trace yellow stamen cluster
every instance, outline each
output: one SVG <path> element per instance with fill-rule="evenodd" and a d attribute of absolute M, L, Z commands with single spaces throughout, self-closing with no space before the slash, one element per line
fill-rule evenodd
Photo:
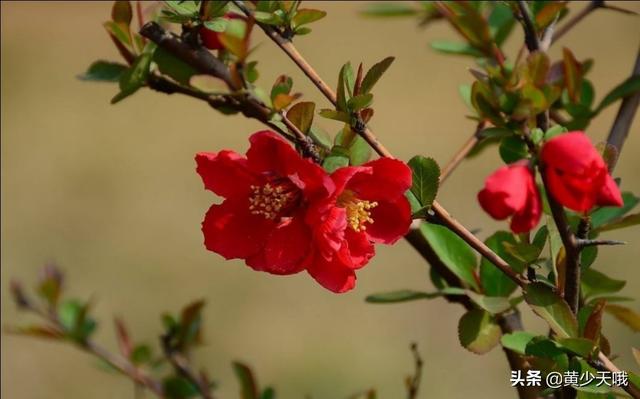
<path fill-rule="evenodd" d="M 252 185 L 251 188 L 252 193 L 249 199 L 249 209 L 253 215 L 262 215 L 267 219 L 274 220 L 290 199 L 291 193 L 287 192 L 280 186 L 272 186 L 269 182 L 263 186 Z"/>
<path fill-rule="evenodd" d="M 376 207 L 378 203 L 374 201 L 359 200 L 354 198 L 346 202 L 345 206 L 347 213 L 347 222 L 352 229 L 357 232 L 365 231 L 367 227 L 364 223 L 374 223 L 374 220 L 372 219 L 370 210 Z"/>

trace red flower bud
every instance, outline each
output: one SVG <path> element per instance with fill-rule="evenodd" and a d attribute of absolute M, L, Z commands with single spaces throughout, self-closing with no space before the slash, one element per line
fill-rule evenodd
<path fill-rule="evenodd" d="M 615 182 L 609 174 L 606 164 L 587 136 L 581 131 L 567 133 L 553 138 L 544 144 L 541 154 L 541 159 L 544 165 L 544 172 L 550 194 L 561 204 L 574 211 L 583 212 L 589 211 L 594 205 L 605 206 L 622 206 L 623 202 L 620 191 Z"/>
<path fill-rule="evenodd" d="M 515 234 L 530 231 L 538 224 L 541 214 L 541 206 L 540 195 L 537 189 L 534 176 L 526 161 L 520 161 L 515 163 L 501 167 L 486 179 L 484 189 L 477 194 L 479 202 L 483 209 L 495 219 L 502 220 L 512 216 L 510 227 Z"/>

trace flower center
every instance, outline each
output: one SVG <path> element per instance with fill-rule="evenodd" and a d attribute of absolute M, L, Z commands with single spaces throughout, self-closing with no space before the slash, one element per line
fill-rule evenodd
<path fill-rule="evenodd" d="M 249 197 L 249 209 L 253 215 L 262 215 L 267 219 L 274 220 L 293 205 L 298 196 L 297 188 L 288 182 L 275 183 L 271 182 L 260 186 L 256 185 L 251 186 L 251 193 Z"/>
<path fill-rule="evenodd" d="M 354 231 L 358 232 L 365 231 L 367 227 L 366 223 L 374 224 L 374 221 L 371 217 L 371 209 L 375 208 L 378 204 L 376 201 L 359 200 L 351 190 L 345 190 L 340 196 L 337 201 L 338 205 L 346 209 L 347 217 L 347 223 Z"/>

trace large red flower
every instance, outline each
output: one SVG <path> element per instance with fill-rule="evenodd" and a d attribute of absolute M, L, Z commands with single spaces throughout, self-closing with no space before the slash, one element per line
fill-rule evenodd
<path fill-rule="evenodd" d="M 401 161 L 387 158 L 382 158 L 360 166 L 339 168 L 331 176 L 336 188 L 333 194 L 328 200 L 316 202 L 309 212 L 307 221 L 313 227 L 314 243 L 313 250 L 308 259 L 307 269 L 313 278 L 326 288 L 334 292 L 344 292 L 354 288 L 356 279 L 355 270 L 364 266 L 375 253 L 373 243 L 392 244 L 407 233 L 411 222 L 411 214 L 410 205 L 404 195 L 411 185 L 412 175 L 408 166 Z"/>
<path fill-rule="evenodd" d="M 541 158 L 544 165 L 544 172 L 550 194 L 563 205 L 575 211 L 582 212 L 589 211 L 594 205 L 607 206 L 622 206 L 623 203 L 619 188 L 608 172 L 606 164 L 587 136 L 583 132 L 575 131 L 554 137 L 545 143 L 541 152 Z"/>
<path fill-rule="evenodd" d="M 285 141 L 270 130 L 254 133 L 250 138 L 250 147 L 245 157 L 234 152 L 225 150 L 218 153 L 200 153 L 196 155 L 197 169 L 207 189 L 226 199 L 220 204 L 211 206 L 205 217 L 202 226 L 206 248 L 229 259 L 236 258 L 245 259 L 247 265 L 257 270 L 277 274 L 294 274 L 304 269 L 303 259 L 309 254 L 312 234 L 304 219 L 308 202 L 325 199 L 334 191 L 334 184 L 323 169 L 309 160 L 303 158 Z"/>
<path fill-rule="evenodd" d="M 515 234 L 529 231 L 537 225 L 541 216 L 541 202 L 532 171 L 529 167 L 527 161 L 520 161 L 515 163 L 501 167 L 488 177 L 485 182 L 485 187 L 478 194 L 478 200 L 483 209 L 495 219 L 502 220 L 512 216 L 510 227 Z"/>

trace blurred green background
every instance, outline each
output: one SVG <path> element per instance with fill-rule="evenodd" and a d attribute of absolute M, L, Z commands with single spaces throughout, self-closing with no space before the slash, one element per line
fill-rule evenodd
<path fill-rule="evenodd" d="M 112 315 L 121 315 L 130 325 L 135 339 L 156 342 L 160 329 L 159 313 L 176 310 L 193 299 L 206 298 L 205 346 L 195 353 L 197 363 L 208 366 L 219 385 L 220 398 L 236 398 L 238 389 L 229 364 L 235 359 L 252 364 L 262 384 L 274 384 L 280 398 L 343 398 L 362 389 L 375 387 L 383 399 L 404 397 L 403 378 L 413 371 L 409 343 L 416 340 L 425 361 L 421 398 L 514 397 L 504 356 L 499 347 L 481 358 L 459 347 L 455 328 L 463 308 L 438 300 L 386 306 L 363 303 L 367 293 L 398 288 L 431 289 L 426 266 L 405 242 L 378 249 L 378 256 L 360 274 L 356 290 L 340 296 L 321 289 L 306 273 L 286 278 L 253 272 L 238 261 L 227 262 L 203 248 L 199 222 L 215 197 L 203 190 L 192 159 L 196 152 L 231 148 L 244 152 L 249 134 L 263 128 L 257 122 L 221 115 L 195 100 L 143 91 L 115 106 L 108 105 L 116 85 L 79 82 L 75 77 L 96 59 L 120 59 L 100 24 L 110 16 L 109 2 L 2 2 L 2 326 L 28 322 L 16 312 L 6 289 L 10 277 L 33 282 L 42 263 L 55 260 L 68 274 L 69 293 L 83 298 L 93 297 L 102 323 L 97 338 L 115 350 Z M 375 20 L 357 16 L 364 2 L 328 2 L 307 5 L 328 10 L 328 17 L 314 25 L 314 34 L 296 40 L 300 50 L 325 78 L 334 85 L 340 65 L 349 60 L 370 65 L 390 54 L 398 59 L 376 88 L 374 129 L 392 152 L 405 160 L 418 153 L 433 156 L 443 164 L 473 131 L 474 124 L 458 94 L 458 84 L 471 82 L 470 59 L 436 54 L 426 46 L 430 39 L 456 39 L 456 34 L 443 22 L 421 31 L 412 19 Z M 133 397 L 132 383 L 118 376 L 100 371 L 92 359 L 69 346 L 2 334 L 2 396 L 8 398 L 110 398 Z M 602 10 L 591 15 L 550 51 L 557 60 L 563 45 L 571 48 L 579 60 L 592 56 L 597 62 L 590 73 L 598 98 L 629 75 L 637 52 L 640 29 L 639 18 Z M 463 163 L 439 193 L 440 202 L 469 228 L 479 228 L 482 238 L 503 224 L 494 223 L 477 205 L 475 196 L 486 176 L 501 163 L 493 150 Z M 640 228 L 616 231 L 614 238 L 630 241 L 630 246 L 603 249 L 596 267 L 616 277 L 630 280 L 623 293 L 640 294 Z M 324 108 L 326 102 L 286 57 L 259 32 L 254 32 L 262 86 L 268 88 L 279 73 L 293 76 L 295 89 Z M 640 124 L 637 117 L 615 174 L 623 179 L 623 188 L 640 194 Z M 640 346 L 639 336 L 609 318 L 605 330 L 623 367 L 632 367 L 630 345 Z M 588 134 L 597 142 L 606 137 L 618 105 L 604 112 L 589 128 Z M 518 27 L 507 44 L 507 53 L 514 57 L 523 36 Z M 526 311 L 526 325 L 544 331 L 542 324 Z M 323 120 L 324 129 L 335 132 L 339 125 Z M 640 12 L 640 3 L 623 3 L 624 7 Z M 574 11 L 585 4 L 571 4 Z"/>

